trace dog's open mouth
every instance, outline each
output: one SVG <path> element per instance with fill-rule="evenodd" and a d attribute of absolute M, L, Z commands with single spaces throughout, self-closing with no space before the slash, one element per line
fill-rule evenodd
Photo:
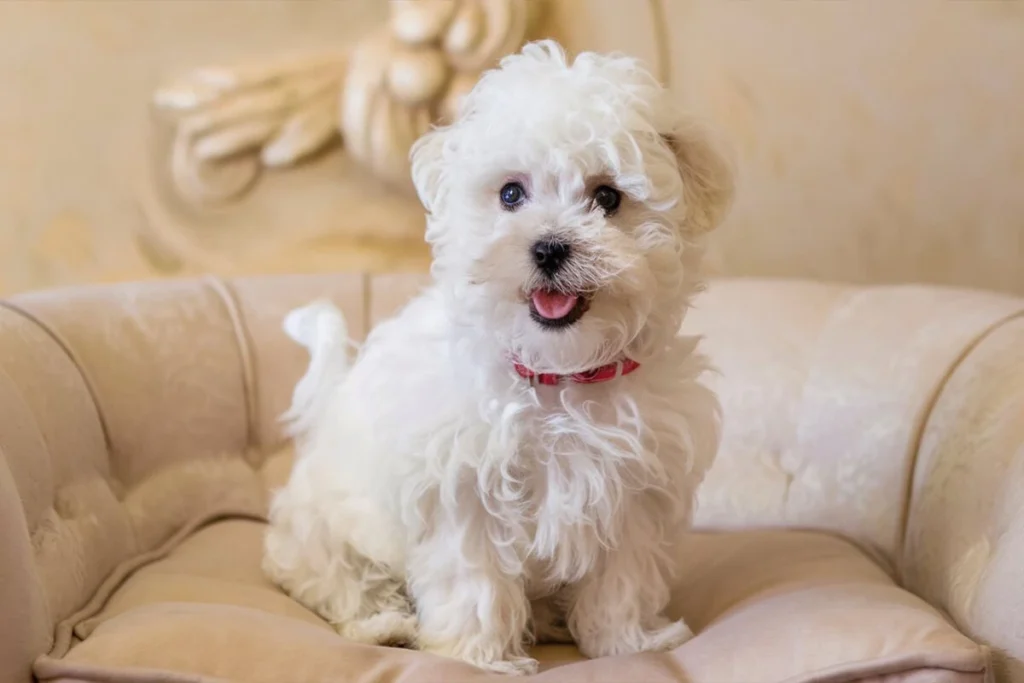
<path fill-rule="evenodd" d="M 528 295 L 531 318 L 542 327 L 550 329 L 558 329 L 567 327 L 578 321 L 586 312 L 589 306 L 589 299 L 581 294 L 572 294 L 539 288 Z"/>

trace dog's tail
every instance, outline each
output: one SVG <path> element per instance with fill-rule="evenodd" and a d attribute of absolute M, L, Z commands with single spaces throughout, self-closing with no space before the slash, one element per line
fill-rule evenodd
<path fill-rule="evenodd" d="M 289 312 L 285 318 L 283 327 L 286 334 L 309 351 L 310 361 L 306 372 L 295 386 L 290 407 L 281 417 L 288 435 L 293 438 L 299 438 L 308 433 L 311 427 L 319 422 L 329 403 L 333 392 L 343 381 L 350 367 L 349 354 L 350 341 L 347 335 L 347 328 L 343 314 L 328 300 L 318 300 L 306 306 Z"/>

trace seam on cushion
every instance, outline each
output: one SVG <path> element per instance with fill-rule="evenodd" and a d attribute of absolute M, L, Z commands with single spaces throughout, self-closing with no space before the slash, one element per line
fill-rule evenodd
<path fill-rule="evenodd" d="M 233 328 L 240 357 L 247 426 L 247 450 L 252 451 L 254 447 L 258 456 L 263 457 L 263 447 L 257 429 L 259 400 L 254 361 L 253 346 L 243 314 L 233 287 L 222 279 L 210 275 L 205 281 L 223 303 Z M 249 462 L 253 466 L 257 463 Z M 252 459 L 251 454 L 248 459 Z"/>
<path fill-rule="evenodd" d="M 23 411 L 31 416 L 35 434 L 39 443 L 40 443 L 48 461 L 47 465 L 52 473 L 53 465 L 53 456 L 43 431 L 39 424 L 35 414 L 30 408 L 30 406 L 21 392 L 19 387 L 1 365 L 0 368 L 0 374 L 7 379 L 7 383 L 25 410 Z M 0 447 L 0 458 L 7 460 L 6 455 L 2 447 Z M 24 494 L 15 487 L 16 491 L 20 497 Z M 49 507 L 53 508 L 54 503 L 51 499 Z M 22 500 L 22 510 L 24 515 L 24 500 Z M 34 529 L 29 528 L 30 535 L 34 533 Z M 53 491 L 54 495 L 56 495 L 56 490 Z"/>
<path fill-rule="evenodd" d="M 848 683 L 869 678 L 907 673 L 917 670 L 934 670 L 987 676 L 991 668 L 986 647 L 976 644 L 974 650 L 961 650 L 953 663 L 937 664 L 927 661 L 935 655 L 915 653 L 875 659 L 866 663 L 862 659 L 833 665 L 810 674 L 802 674 L 788 678 L 783 683 Z M 952 656 L 952 651 L 945 651 L 941 656 Z M 849 670 L 854 665 L 859 669 L 854 673 Z"/>
<path fill-rule="evenodd" d="M 37 660 L 33 673 L 39 681 L 57 679 L 75 681 L 86 683 L 229 683 L 229 679 L 207 677 L 202 674 L 187 674 L 173 671 L 145 668 L 100 666 L 81 663 L 70 663 L 44 655 Z"/>
<path fill-rule="evenodd" d="M 70 346 L 56 330 L 25 309 L 9 300 L 0 300 L 0 307 L 11 311 L 34 324 L 57 344 L 77 371 L 83 382 L 90 397 L 103 437 L 108 459 L 112 451 L 112 445 L 109 428 L 100 403 L 94 383 L 83 365 Z"/>
<path fill-rule="evenodd" d="M 214 510 L 198 516 L 188 523 L 157 549 L 136 556 L 119 564 L 104 580 L 85 606 L 56 625 L 52 649 L 43 657 L 58 659 L 64 656 L 71 647 L 75 627 L 81 622 L 98 614 L 106 605 L 109 599 L 118 588 L 138 570 L 165 557 L 193 534 L 205 527 L 216 522 L 228 519 L 244 519 L 265 522 L 267 518 L 245 511 L 227 508 Z"/>
<path fill-rule="evenodd" d="M 896 587 L 903 588 L 896 581 L 882 552 L 878 549 L 860 540 L 850 537 L 835 529 L 824 527 L 816 527 L 804 525 L 784 525 L 780 523 L 770 525 L 746 526 L 710 525 L 691 528 L 688 533 L 698 535 L 732 534 L 750 532 L 794 533 L 821 536 L 837 540 L 854 549 L 886 576 Z"/>
<path fill-rule="evenodd" d="M 923 444 L 924 435 L 935 408 L 953 376 L 975 349 L 995 332 L 1013 320 L 1024 317 L 1024 310 L 1019 310 L 998 319 L 980 331 L 973 339 L 969 341 L 951 363 L 937 383 L 923 408 L 910 445 L 911 449 L 906 474 L 900 524 L 898 528 L 899 534 L 895 549 L 895 569 L 897 581 L 900 586 L 904 586 L 905 544 L 913 500 L 913 490 L 919 454 Z"/>
<path fill-rule="evenodd" d="M 995 671 L 996 667 L 995 660 L 995 656 L 992 648 L 987 645 L 982 645 L 982 649 L 986 660 L 986 669 L 983 683 L 996 683 L 996 675 Z"/>

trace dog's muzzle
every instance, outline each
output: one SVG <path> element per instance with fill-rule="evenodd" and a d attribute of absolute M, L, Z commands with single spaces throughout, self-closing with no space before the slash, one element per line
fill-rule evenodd
<path fill-rule="evenodd" d="M 564 266 L 571 256 L 572 250 L 568 243 L 555 239 L 547 238 L 534 243 L 531 248 L 531 257 L 536 266 L 544 275 L 551 277 L 557 274 Z"/>

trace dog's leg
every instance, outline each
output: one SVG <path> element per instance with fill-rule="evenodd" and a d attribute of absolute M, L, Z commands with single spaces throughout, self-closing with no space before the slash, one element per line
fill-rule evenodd
<path fill-rule="evenodd" d="M 405 593 L 403 582 L 355 550 L 341 538 L 332 537 L 323 525 L 324 516 L 305 506 L 292 506 L 286 488 L 275 500 L 271 515 L 272 523 L 266 534 L 263 567 L 266 574 L 296 600 L 332 624 L 344 638 L 375 645 L 412 645 L 416 638 L 416 618 Z"/>
<path fill-rule="evenodd" d="M 669 602 L 669 590 L 664 573 L 649 549 L 658 547 L 635 542 L 620 550 L 610 550 L 593 573 L 576 586 L 576 592 L 569 614 L 568 625 L 581 652 L 589 658 L 674 649 L 692 637 L 692 633 L 683 621 L 671 621 L 661 614 Z"/>
<path fill-rule="evenodd" d="M 489 671 L 518 675 L 536 673 L 537 662 L 526 655 L 524 646 L 529 616 L 529 604 L 520 578 L 503 573 L 485 537 L 473 543 L 465 539 L 460 530 L 450 529 L 434 535 L 414 552 L 410 568 L 410 587 L 419 617 L 419 649 L 462 660 Z"/>
<path fill-rule="evenodd" d="M 355 615 L 343 621 L 328 618 L 342 636 L 354 641 L 371 644 L 404 647 L 414 647 L 417 635 L 417 620 L 405 592 L 404 583 L 386 573 L 360 555 L 357 564 L 357 573 L 362 591 L 361 604 Z"/>

